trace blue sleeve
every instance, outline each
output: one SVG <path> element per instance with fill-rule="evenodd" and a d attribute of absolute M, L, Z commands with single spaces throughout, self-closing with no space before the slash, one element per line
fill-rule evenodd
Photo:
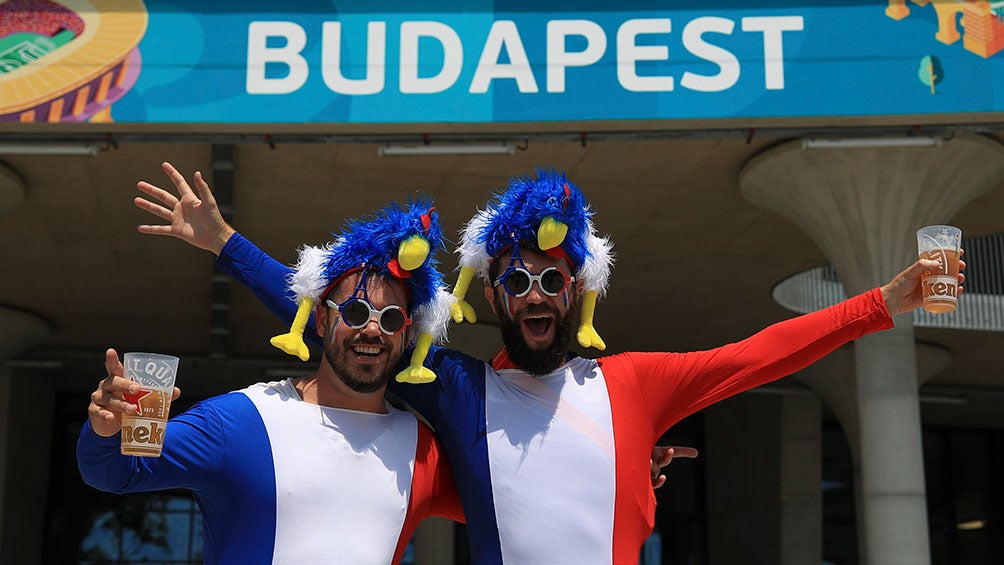
<path fill-rule="evenodd" d="M 141 492 L 177 488 L 197 490 L 209 483 L 219 468 L 223 457 L 223 441 L 225 437 L 220 420 L 210 401 L 205 401 L 169 421 L 165 429 L 163 449 L 160 457 L 135 457 L 120 454 L 120 434 L 105 438 L 97 435 L 87 421 L 84 425 L 77 443 L 77 461 L 81 476 L 87 484 L 100 490 L 117 493 Z"/>
<path fill-rule="evenodd" d="M 227 242 L 222 249 L 217 260 L 217 266 L 224 272 L 250 289 L 263 304 L 281 320 L 287 324 L 291 324 L 296 314 L 297 306 L 294 296 L 288 292 L 287 278 L 294 270 L 274 259 L 240 234 L 236 232 Z M 304 338 L 319 344 L 321 338 L 312 331 L 304 331 Z M 306 327 L 311 328 L 316 327 L 312 313 Z"/>

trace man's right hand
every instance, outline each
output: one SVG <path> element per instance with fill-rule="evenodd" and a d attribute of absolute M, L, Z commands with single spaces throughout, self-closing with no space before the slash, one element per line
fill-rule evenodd
<path fill-rule="evenodd" d="M 141 181 L 136 185 L 140 191 L 158 202 L 137 197 L 133 200 L 136 206 L 169 223 L 160 225 L 146 224 L 138 226 L 138 231 L 145 234 L 164 235 L 175 237 L 201 249 L 209 250 L 218 256 L 227 240 L 234 234 L 234 229 L 225 222 L 209 186 L 198 171 L 194 176 L 194 184 L 198 192 L 193 191 L 181 173 L 168 162 L 163 162 L 162 168 L 177 189 L 178 196 L 145 181 Z"/>
<path fill-rule="evenodd" d="M 674 457 L 694 458 L 698 457 L 698 450 L 692 447 L 680 446 L 659 446 L 657 445 L 653 447 L 650 463 L 650 472 L 653 489 L 657 489 L 664 485 L 667 479 L 661 472 L 662 467 L 668 466 Z"/>
<path fill-rule="evenodd" d="M 138 406 L 126 401 L 124 397 L 127 393 L 133 394 L 139 392 L 139 386 L 136 382 L 124 378 L 123 366 L 116 351 L 109 348 L 106 352 L 105 367 L 108 376 L 99 383 L 98 387 L 91 395 L 91 400 L 88 410 L 88 417 L 92 428 L 96 434 L 105 437 L 110 437 L 119 433 L 122 426 L 122 414 L 138 414 Z M 180 395 L 181 390 L 175 386 L 172 396 L 172 400 L 176 400 Z"/>

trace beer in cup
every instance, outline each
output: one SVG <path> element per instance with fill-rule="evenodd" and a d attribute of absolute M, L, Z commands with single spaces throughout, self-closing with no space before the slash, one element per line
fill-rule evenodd
<path fill-rule="evenodd" d="M 922 276 L 923 307 L 930 313 L 946 313 L 954 311 L 957 307 L 959 262 L 961 239 L 961 229 L 946 225 L 931 225 L 917 230 L 918 250 L 920 259 L 933 259 L 941 261 L 941 266 L 927 271 Z"/>
<path fill-rule="evenodd" d="M 138 393 L 125 395 L 127 401 L 139 406 L 139 414 L 122 414 L 121 453 L 125 455 L 159 457 L 162 449 L 179 359 L 169 355 L 129 352 L 124 355 L 124 377 L 139 383 L 140 389 Z"/>

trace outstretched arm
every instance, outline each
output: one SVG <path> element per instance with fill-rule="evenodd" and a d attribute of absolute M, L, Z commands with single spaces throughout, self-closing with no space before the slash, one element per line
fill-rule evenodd
<path fill-rule="evenodd" d="M 235 230 L 224 221 L 209 186 L 198 171 L 194 175 L 195 192 L 180 172 L 168 162 L 163 162 L 162 168 L 176 188 L 177 195 L 145 181 L 140 181 L 136 187 L 153 200 L 137 197 L 133 200 L 136 206 L 167 222 L 163 224 L 144 224 L 137 227 L 141 233 L 175 237 L 198 248 L 211 251 L 218 256 L 228 239 L 234 234 Z"/>
<path fill-rule="evenodd" d="M 664 431 L 680 419 L 705 407 L 755 387 L 789 375 L 804 368 L 839 347 L 866 334 L 894 327 L 892 316 L 912 311 L 922 305 L 922 274 L 938 262 L 931 260 L 918 260 L 884 285 L 821 310 L 773 324 L 744 340 L 708 350 L 683 353 L 633 353 L 626 356 L 630 365 L 625 371 L 637 375 L 646 399 L 657 415 L 656 431 Z M 965 279 L 960 272 L 959 283 Z"/>

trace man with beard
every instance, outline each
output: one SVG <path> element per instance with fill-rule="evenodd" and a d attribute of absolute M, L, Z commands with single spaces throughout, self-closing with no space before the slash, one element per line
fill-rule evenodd
<path fill-rule="evenodd" d="M 136 383 L 123 378 L 123 367 L 115 350 L 106 351 L 106 375 L 93 394 L 77 448 L 78 466 L 85 482 L 102 490 L 124 493 L 180 488 L 192 490 L 202 512 L 204 527 L 204 556 L 207 563 L 398 563 L 418 523 L 431 514 L 463 521 L 451 472 L 430 429 L 410 413 L 396 409 L 384 400 L 384 391 L 412 332 L 444 332 L 449 303 L 431 252 L 442 246 L 438 219 L 427 203 L 415 203 L 407 210 L 391 205 L 369 219 L 349 222 L 336 241 L 323 248 L 304 248 L 290 283 L 306 313 L 313 309 L 323 353 L 320 365 L 311 375 L 265 383 L 208 399 L 168 421 L 160 458 L 127 456 L 119 454 L 122 414 L 137 414 L 137 405 L 127 399 L 139 391 Z"/>
<path fill-rule="evenodd" d="M 474 321 L 474 311 L 463 299 L 475 275 L 485 280 L 485 294 L 502 326 L 505 346 L 487 363 L 446 348 L 431 347 L 424 364 L 439 376 L 430 384 L 416 386 L 390 383 L 389 388 L 429 420 L 441 439 L 455 475 L 467 520 L 472 556 L 475 563 L 637 563 L 641 545 L 653 529 L 655 502 L 649 474 L 652 445 L 676 422 L 716 402 L 800 370 L 840 346 L 865 334 L 893 327 L 892 316 L 921 306 L 920 275 L 935 262 L 919 260 L 885 285 L 821 311 L 775 324 L 743 341 L 706 351 L 681 353 L 622 353 L 587 360 L 568 351 L 576 311 L 580 311 L 576 336 L 581 346 L 606 347 L 592 326 L 593 308 L 604 290 L 612 261 L 610 240 L 596 235 L 591 220 L 592 212 L 578 188 L 558 171 L 538 171 L 535 177 L 518 177 L 466 225 L 459 250 L 461 271 L 454 292 L 453 318 Z M 140 232 L 170 235 L 217 253 L 219 266 L 252 289 L 275 312 L 286 320 L 294 316 L 278 284 L 289 270 L 267 256 L 218 218 L 209 188 L 200 184 L 200 198 L 178 198 L 143 182 L 140 189 L 164 205 L 137 199 L 137 205 L 172 224 L 140 227 Z"/>

